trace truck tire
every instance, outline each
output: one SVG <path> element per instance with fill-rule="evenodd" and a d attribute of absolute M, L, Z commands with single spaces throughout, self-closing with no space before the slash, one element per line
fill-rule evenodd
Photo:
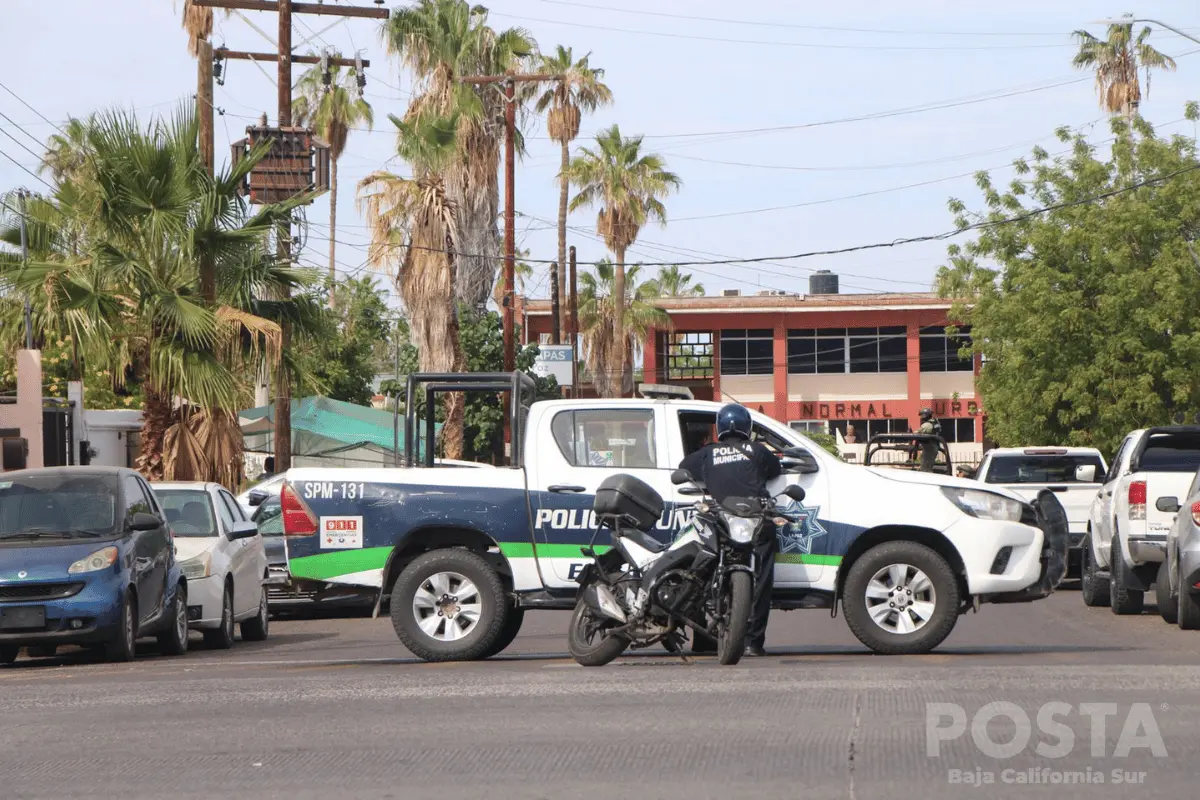
<path fill-rule="evenodd" d="M 629 638 L 617 634 L 605 636 L 597 642 L 590 641 L 585 632 L 593 612 L 581 597 L 575 608 L 568 631 L 568 651 L 577 663 L 586 667 L 593 667 L 606 665 L 623 653 L 629 644 Z"/>
<path fill-rule="evenodd" d="M 1197 597 L 1181 584 L 1180 590 L 1177 594 L 1177 627 L 1182 630 L 1200 630 L 1200 604 Z"/>
<path fill-rule="evenodd" d="M 1160 617 L 1168 624 L 1176 624 L 1178 617 L 1178 604 L 1171 595 L 1170 588 L 1170 574 L 1168 561 L 1164 560 L 1159 568 L 1155 583 L 1156 598 Z"/>
<path fill-rule="evenodd" d="M 1134 615 L 1141 614 L 1144 608 L 1144 592 L 1131 589 L 1125 585 L 1124 574 L 1125 566 L 1119 540 L 1114 536 L 1111 547 L 1110 565 L 1110 608 L 1115 615 Z"/>
<path fill-rule="evenodd" d="M 486 657 L 503 633 L 509 605 L 500 577 L 482 557 L 463 549 L 444 549 L 425 553 L 413 560 L 402 572 L 393 587 L 389 612 L 397 636 L 409 651 L 423 660 L 433 662 L 474 660 Z"/>
<path fill-rule="evenodd" d="M 842 600 L 848 626 L 860 642 L 876 653 L 885 655 L 922 654 L 933 650 L 951 633 L 957 621 L 960 604 L 960 591 L 957 577 L 945 559 L 928 547 L 911 541 L 891 541 L 878 545 L 864 553 L 851 567 L 845 583 Z"/>
<path fill-rule="evenodd" d="M 1081 595 L 1086 606 L 1093 607 L 1107 606 L 1110 602 L 1110 586 L 1108 578 L 1100 575 L 1092 549 L 1090 534 L 1084 541 L 1082 546 Z"/>
<path fill-rule="evenodd" d="M 481 658 L 490 658 L 500 654 L 517 638 L 522 627 L 525 609 L 513 606 L 507 606 L 506 617 L 500 636 L 490 649 Z"/>

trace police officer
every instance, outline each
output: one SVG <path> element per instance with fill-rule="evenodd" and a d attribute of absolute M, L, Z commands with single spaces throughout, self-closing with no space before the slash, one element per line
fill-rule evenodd
<path fill-rule="evenodd" d="M 938 451 L 937 441 L 927 439 L 921 442 L 921 448 L 920 471 L 933 473 Z M 918 434 L 931 435 L 940 435 L 940 423 L 935 419 L 931 408 L 923 408 L 919 414 L 921 423 Z"/>
<path fill-rule="evenodd" d="M 752 421 L 749 411 L 739 404 L 727 404 L 719 410 L 717 418 L 717 442 L 707 445 L 684 458 L 680 466 L 705 486 L 708 493 L 718 504 L 730 497 L 771 497 L 766 484 L 782 473 L 779 457 L 764 444 L 751 441 Z M 747 640 L 747 655 L 763 657 L 766 630 L 771 604 L 775 554 L 779 548 L 775 528 L 768 521 L 754 546 L 754 555 L 756 567 L 754 605 Z"/>

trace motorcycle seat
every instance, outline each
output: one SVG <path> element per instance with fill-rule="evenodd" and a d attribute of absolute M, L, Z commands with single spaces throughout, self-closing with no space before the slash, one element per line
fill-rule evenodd
<path fill-rule="evenodd" d="M 642 547 L 651 552 L 657 554 L 666 550 L 668 545 L 663 543 L 643 532 L 635 529 L 626 529 L 621 531 L 621 535 L 635 542 Z"/>

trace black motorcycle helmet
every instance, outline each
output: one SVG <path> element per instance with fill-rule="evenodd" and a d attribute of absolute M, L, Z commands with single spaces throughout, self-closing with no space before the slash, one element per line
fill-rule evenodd
<path fill-rule="evenodd" d="M 749 441 L 752 429 L 752 421 L 750 413 L 744 406 L 736 403 L 730 403 L 720 409 L 717 416 L 717 435 L 718 441 L 723 441 L 734 436 Z"/>
<path fill-rule="evenodd" d="M 919 418 L 923 421 L 927 421 L 933 418 L 933 411 L 929 408 L 923 408 L 919 413 Z"/>

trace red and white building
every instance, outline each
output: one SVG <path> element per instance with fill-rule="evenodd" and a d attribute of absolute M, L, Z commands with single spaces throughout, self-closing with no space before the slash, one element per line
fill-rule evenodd
<path fill-rule="evenodd" d="M 824 292 L 785 296 L 772 292 L 747 295 L 729 289 L 720 296 L 663 299 L 657 303 L 671 317 L 672 329 L 652 331 L 643 344 L 643 383 L 687 385 L 697 398 L 740 402 L 800 429 L 836 432 L 843 441 L 852 427 L 858 444 L 842 448 L 845 453 L 859 456 L 867 438 L 878 433 L 915 431 L 920 410 L 929 406 L 940 420 L 956 464 L 978 462 L 982 452 L 984 410 L 975 387 L 979 358 L 959 358 L 960 349 L 970 336 L 969 328 L 958 328 L 954 337 L 947 336 L 951 303 L 933 293 L 839 294 L 835 276 L 819 272 L 809 286 Z M 549 301 L 520 301 L 517 309 L 527 342 L 546 341 L 551 329 Z"/>

